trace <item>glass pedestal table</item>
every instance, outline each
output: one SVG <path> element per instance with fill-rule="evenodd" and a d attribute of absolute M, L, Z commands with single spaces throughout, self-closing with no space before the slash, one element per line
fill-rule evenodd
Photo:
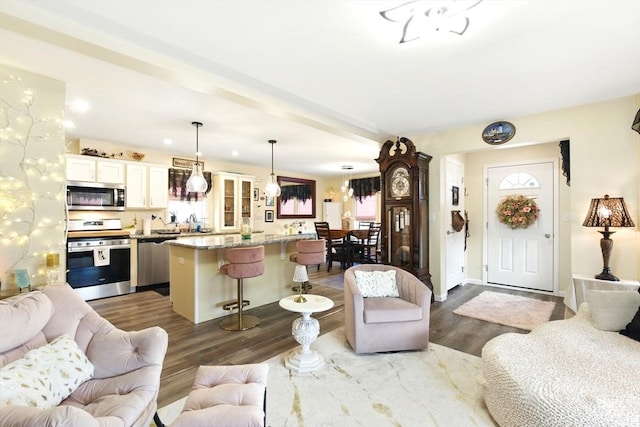
<path fill-rule="evenodd" d="M 285 357 L 285 366 L 289 369 L 298 373 L 306 373 L 315 371 L 321 368 L 324 364 L 324 360 L 317 352 L 310 349 L 310 345 L 315 341 L 319 334 L 320 329 L 318 320 L 310 316 L 314 313 L 329 310 L 334 306 L 334 302 L 330 299 L 323 296 L 308 294 L 303 294 L 305 302 L 295 302 L 300 297 L 296 295 L 284 297 L 279 301 L 279 305 L 283 308 L 289 311 L 301 313 L 302 317 L 295 319 L 292 325 L 292 334 L 301 347 L 290 351 Z"/>

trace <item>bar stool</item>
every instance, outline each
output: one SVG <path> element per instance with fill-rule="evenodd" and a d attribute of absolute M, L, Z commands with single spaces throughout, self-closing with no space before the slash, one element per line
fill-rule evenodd
<path fill-rule="evenodd" d="M 222 309 L 229 310 L 238 309 L 237 316 L 230 316 L 220 322 L 220 328 L 231 331 L 238 331 L 250 329 L 258 325 L 260 321 L 258 317 L 247 315 L 243 316 L 243 308 L 249 305 L 250 301 L 243 299 L 243 279 L 260 276 L 264 273 L 264 246 L 255 246 L 257 247 L 233 248 L 227 250 L 226 255 L 228 262 L 220 267 L 220 273 L 228 276 L 237 280 L 237 301 L 232 303 L 225 304 Z"/>
<path fill-rule="evenodd" d="M 299 253 L 294 253 L 290 255 L 290 261 L 294 262 L 305 267 L 309 265 L 319 265 L 325 262 L 325 239 L 319 239 L 317 240 L 300 240 L 296 242 L 296 249 Z M 305 293 L 312 288 L 308 281 L 300 284 L 304 293 Z M 296 292 L 300 290 L 298 286 L 291 288 Z"/>

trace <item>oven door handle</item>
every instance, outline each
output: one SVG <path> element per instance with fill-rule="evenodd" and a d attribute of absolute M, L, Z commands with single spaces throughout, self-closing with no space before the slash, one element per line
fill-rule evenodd
<path fill-rule="evenodd" d="M 97 246 L 89 247 L 69 248 L 67 249 L 67 253 L 75 253 L 88 252 L 92 252 L 97 249 L 108 249 L 112 250 L 117 249 L 130 249 L 132 245 L 128 244 L 124 244 L 126 245 L 113 245 Z"/>

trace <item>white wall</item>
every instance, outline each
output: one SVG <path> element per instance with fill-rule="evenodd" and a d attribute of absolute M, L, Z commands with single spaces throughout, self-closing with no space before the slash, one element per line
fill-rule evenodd
<path fill-rule="evenodd" d="M 64 234 L 65 218 L 64 200 L 65 188 L 64 131 L 60 125 L 65 103 L 65 83 L 5 66 L 0 66 L 0 97 L 3 103 L 0 124 L 0 236 L 1 240 L 0 273 L 2 280 L 2 290 L 16 287 L 13 277 L 9 272 L 17 269 L 27 269 L 32 287 L 46 283 L 45 270 L 46 252 L 59 252 L 61 265 L 65 266 L 65 238 Z"/>
<path fill-rule="evenodd" d="M 604 102 L 522 117 L 498 118 L 512 122 L 516 127 L 516 135 L 504 148 L 560 141 L 568 138 L 571 142 L 571 168 L 570 207 L 571 255 L 568 269 L 571 273 L 598 274 L 603 264 L 599 246 L 600 233 L 581 225 L 591 198 L 607 195 L 623 197 L 637 227 L 629 229 L 618 229 L 613 237 L 614 247 L 610 265 L 614 274 L 625 279 L 638 279 L 640 275 L 640 239 L 638 235 L 638 222 L 640 135 L 629 128 L 640 105 L 640 94 Z M 415 142 L 418 149 L 433 156 L 430 166 L 430 198 L 432 202 L 442 200 L 441 157 L 449 154 L 485 150 L 496 151 L 503 147 L 488 146 L 482 141 L 481 132 L 488 122 L 435 134 L 408 136 Z M 435 295 L 444 295 L 440 266 L 444 240 L 441 235 L 441 215 L 432 206 L 431 211 L 437 213 L 431 222 L 430 245 L 430 264 Z"/>

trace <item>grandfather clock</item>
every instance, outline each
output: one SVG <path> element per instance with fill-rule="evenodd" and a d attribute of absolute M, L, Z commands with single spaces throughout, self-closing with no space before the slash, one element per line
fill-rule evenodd
<path fill-rule="evenodd" d="M 381 257 L 383 263 L 399 267 L 412 273 L 433 290 L 429 270 L 429 242 L 428 211 L 429 205 L 428 190 L 429 184 L 428 177 L 429 163 L 432 157 L 422 152 L 417 152 L 412 141 L 404 137 L 398 137 L 396 141 L 387 140 L 382 147 L 379 156 L 376 160 L 379 164 L 382 196 L 381 201 Z"/>

